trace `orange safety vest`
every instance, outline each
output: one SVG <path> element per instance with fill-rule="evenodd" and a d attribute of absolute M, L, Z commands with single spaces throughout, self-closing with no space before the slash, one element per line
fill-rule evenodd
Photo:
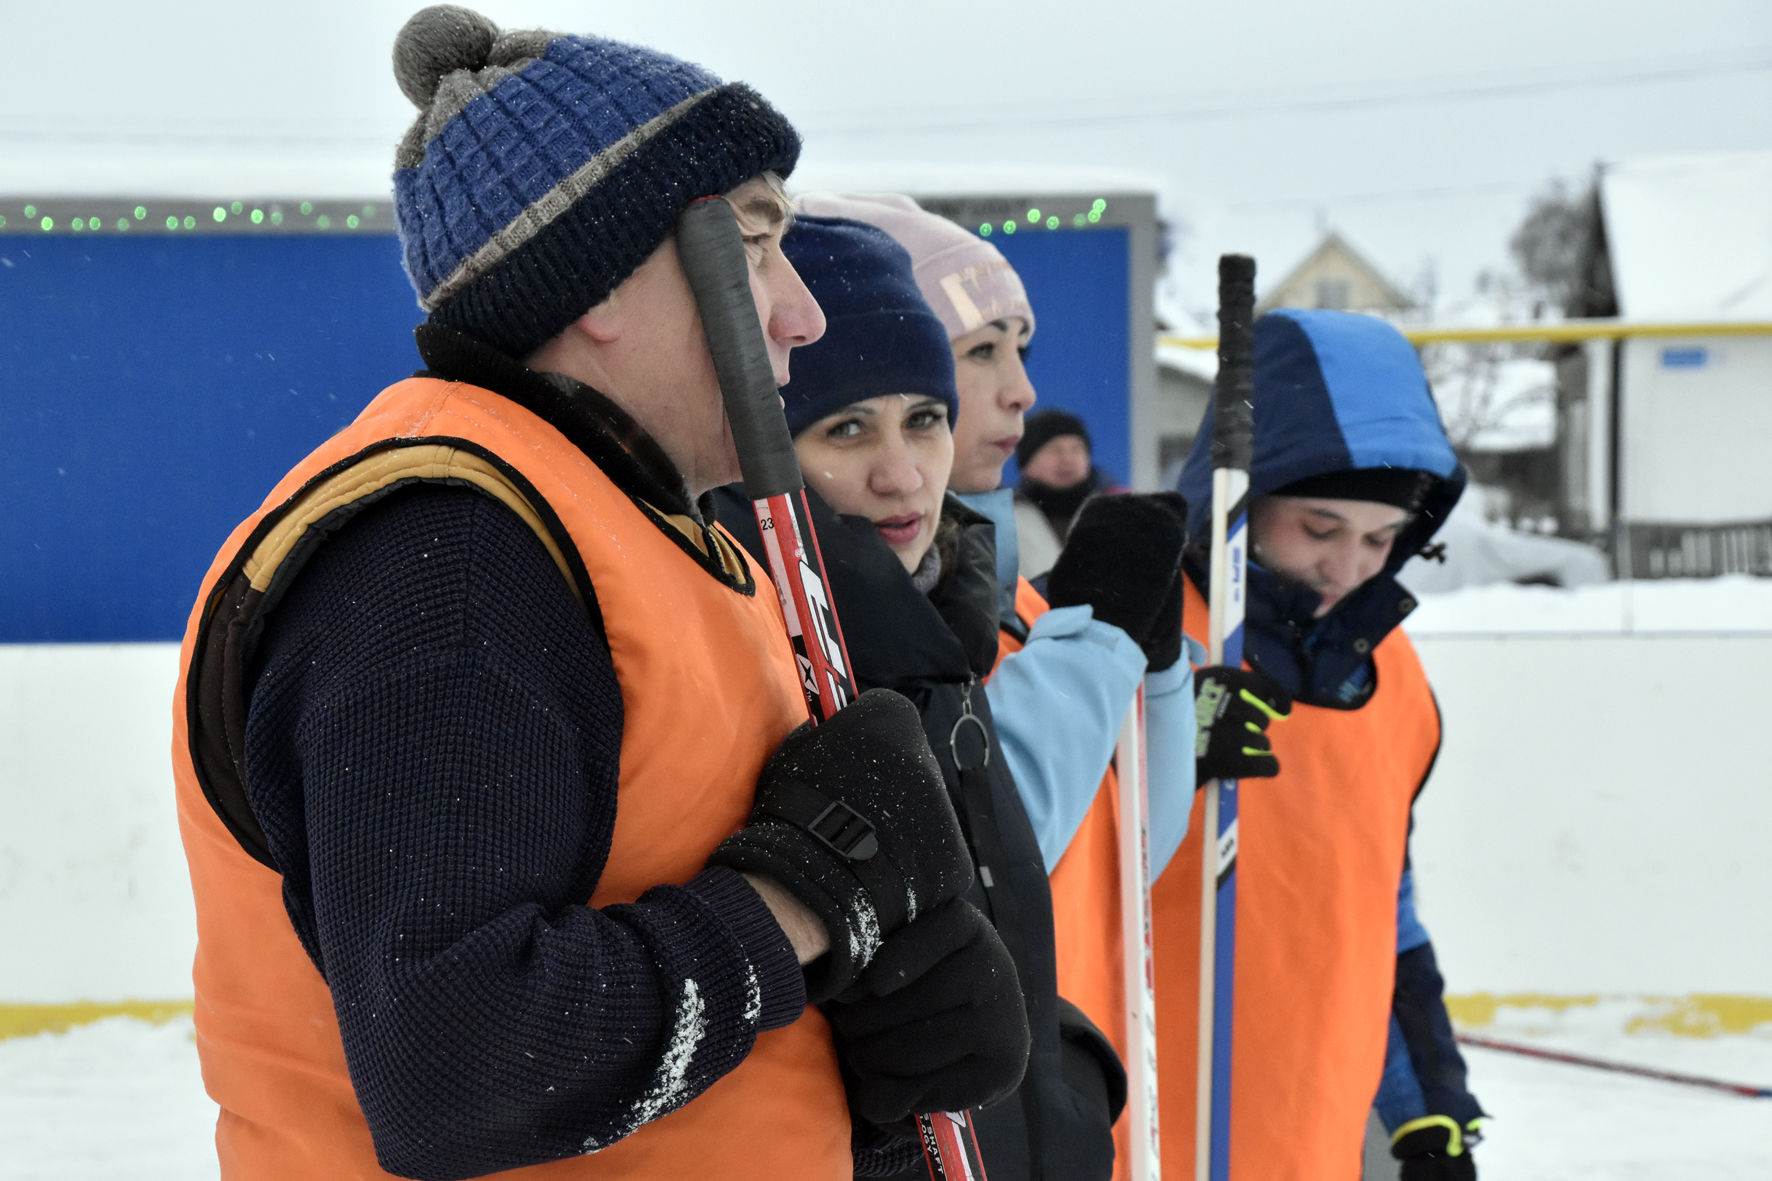
<path fill-rule="evenodd" d="M 1375 648 L 1376 691 L 1354 711 L 1299 705 L 1269 732 L 1282 769 L 1277 779 L 1249 781 L 1240 791 L 1230 1150 L 1231 1181 L 1317 1181 L 1359 1178 L 1366 1122 L 1382 1073 L 1395 975 L 1397 898 L 1413 798 L 1430 768 L 1441 740 L 1437 707 L 1414 647 L 1399 628 Z M 1153 901 L 1163 1171 L 1170 1177 L 1194 1176 L 1197 1065 L 1202 793 L 1196 796 L 1186 838 L 1154 888 Z M 1207 629 L 1207 605 L 1185 578 L 1187 631 L 1200 640 Z"/>
<path fill-rule="evenodd" d="M 633 902 L 651 885 L 688 883 L 718 843 L 746 822 L 758 773 L 780 739 L 807 716 L 776 595 L 738 591 L 711 576 L 591 461 L 545 421 L 503 397 L 469 385 L 415 377 L 384 390 L 353 423 L 299 464 L 229 539 L 212 567 L 185 637 L 175 709 L 173 755 L 180 825 L 196 902 L 199 944 L 194 966 L 196 1032 L 206 1088 L 221 1109 L 216 1136 L 223 1178 L 247 1181 L 384 1178 L 351 1083 L 330 993 L 285 914 L 279 874 L 247 852 L 205 794 L 194 737 L 210 723 L 198 714 L 192 669 L 224 593 L 262 593 L 303 529 L 333 508 L 394 482 L 415 479 L 474 483 L 505 501 L 534 527 L 568 575 L 580 559 L 596 594 L 624 703 L 617 816 L 605 869 L 588 906 Z M 760 1034 L 749 1057 L 698 1097 L 593 1154 L 500 1173 L 497 1177 L 671 1179 L 717 1173 L 726 1179 L 847 1178 L 853 1174 L 846 1100 L 827 1023 L 810 1007 L 794 1025 Z"/>
<path fill-rule="evenodd" d="M 1119 817 L 1117 775 L 1110 764 L 1086 816 L 1049 878 L 1053 908 L 1058 995 L 1075 1004 L 1106 1036 L 1124 1063 L 1127 1052 L 1119 872 Z M 1014 610 L 1024 625 L 1031 626 L 1050 606 L 1025 579 L 1019 579 Z M 1130 1175 L 1130 1133 L 1128 1117 L 1123 1111 L 1113 1127 L 1115 1146 L 1114 1181 L 1125 1181 Z M 1000 633 L 998 663 L 1023 647 L 1023 641 L 1006 631 Z"/>

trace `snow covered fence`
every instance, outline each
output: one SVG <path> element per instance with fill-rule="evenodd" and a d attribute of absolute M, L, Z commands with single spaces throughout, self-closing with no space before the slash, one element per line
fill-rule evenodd
<path fill-rule="evenodd" d="M 1494 587 L 1428 599 L 1413 629 L 1446 718 L 1446 745 L 1420 804 L 1414 845 L 1419 906 L 1436 942 L 1460 1020 L 1482 1024 L 1505 1005 L 1564 1009 L 1608 998 L 1634 998 L 1621 1012 L 1673 1032 L 1706 1033 L 1772 1020 L 1772 959 L 1765 951 L 1764 901 L 1772 895 L 1772 861 L 1763 851 L 1772 824 L 1772 771 L 1751 740 L 1772 706 L 1772 582 L 1717 580 L 1635 588 L 1635 634 L 1619 630 L 1620 588 L 1567 592 Z M 176 645 L 0 645 L 0 1022 L 0 1036 L 80 1019 L 79 1000 L 139 1012 L 189 1000 L 194 924 L 174 814 L 168 755 Z"/>

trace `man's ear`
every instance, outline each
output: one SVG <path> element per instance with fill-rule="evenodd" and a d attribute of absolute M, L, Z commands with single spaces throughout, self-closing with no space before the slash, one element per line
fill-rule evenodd
<path fill-rule="evenodd" d="M 619 288 L 602 301 L 585 312 L 573 322 L 573 328 L 583 333 L 594 342 L 606 344 L 617 340 L 622 332 L 624 316 Z"/>

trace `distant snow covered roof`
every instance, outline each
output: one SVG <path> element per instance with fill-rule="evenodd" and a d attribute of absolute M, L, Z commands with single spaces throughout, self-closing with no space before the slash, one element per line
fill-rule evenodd
<path fill-rule="evenodd" d="M 1557 416 L 1555 400 L 1555 367 L 1551 362 L 1528 358 L 1511 358 L 1487 365 L 1438 371 L 1432 389 L 1448 429 L 1462 447 L 1471 452 L 1501 453 L 1540 449 L 1553 445 L 1557 435 Z"/>
<path fill-rule="evenodd" d="M 1194 348 L 1173 344 L 1159 338 L 1156 344 L 1154 356 L 1157 365 L 1197 377 L 1208 383 L 1215 380 L 1217 372 L 1217 355 L 1214 349 Z M 1198 330 L 1191 330 L 1183 335 L 1194 335 Z"/>
<path fill-rule="evenodd" d="M 1621 317 L 1637 320 L 1772 320 L 1772 150 L 1643 159 L 1606 165 L 1600 179 L 1602 205 Z"/>

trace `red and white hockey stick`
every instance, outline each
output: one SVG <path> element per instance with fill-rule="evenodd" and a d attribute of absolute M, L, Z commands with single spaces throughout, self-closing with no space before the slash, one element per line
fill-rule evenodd
<path fill-rule="evenodd" d="M 679 217 L 676 240 L 682 265 L 695 297 L 721 389 L 747 495 L 751 499 L 814 724 L 829 718 L 855 695 L 849 662 L 810 520 L 802 476 L 784 415 L 751 289 L 741 232 L 729 203 L 719 196 L 696 201 Z M 932 1181 L 986 1181 L 968 1113 L 941 1113 L 916 1117 Z"/>

